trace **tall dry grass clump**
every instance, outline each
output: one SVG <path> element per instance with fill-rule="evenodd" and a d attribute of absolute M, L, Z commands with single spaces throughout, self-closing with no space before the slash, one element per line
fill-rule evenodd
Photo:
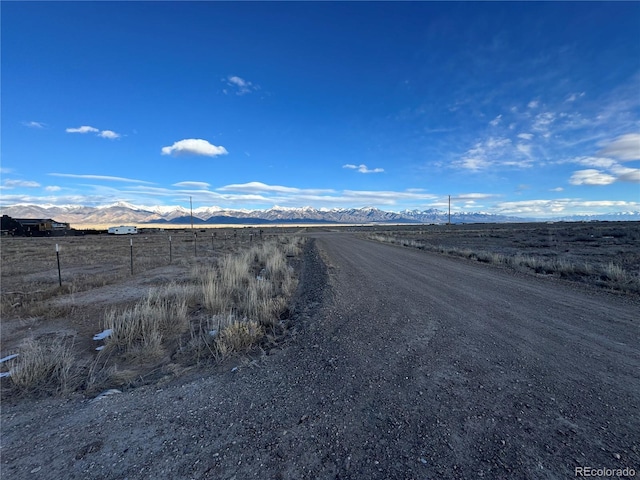
<path fill-rule="evenodd" d="M 20 347 L 18 356 L 14 359 L 9 378 L 11 385 L 18 394 L 30 395 L 35 394 L 60 394 L 65 393 L 73 388 L 73 377 L 72 370 L 74 366 L 73 341 L 61 341 L 57 339 L 36 340 L 29 339 Z"/>
<path fill-rule="evenodd" d="M 224 357 L 235 351 L 243 351 L 258 342 L 267 332 L 279 327 L 281 316 L 286 310 L 288 301 L 297 285 L 292 266 L 288 266 L 287 255 L 299 254 L 302 240 L 295 237 L 266 242 L 239 254 L 226 256 L 220 259 L 216 266 L 206 271 L 199 270 L 202 280 L 203 303 L 210 315 L 207 322 L 198 326 L 197 331 L 192 330 L 192 341 L 196 350 L 200 351 L 208 350 L 216 356 Z"/>
<path fill-rule="evenodd" d="M 268 242 L 237 255 L 227 255 L 220 260 L 217 266 L 202 274 L 204 306 L 214 315 L 231 313 L 236 317 L 258 321 L 261 325 L 272 326 L 286 306 L 286 302 L 296 286 L 292 268 L 287 264 L 283 246 L 276 242 Z"/>
<path fill-rule="evenodd" d="M 113 310 L 106 312 L 103 324 L 105 330 L 110 330 L 110 335 L 105 338 L 105 347 L 102 353 L 109 354 L 116 353 L 121 356 L 129 359 L 136 358 L 142 360 L 152 359 L 160 357 L 165 353 L 164 345 L 174 340 L 184 332 L 188 330 L 189 325 L 187 313 L 187 294 L 183 289 L 171 285 L 167 287 L 151 290 L 146 298 L 137 303 L 132 307 L 121 311 Z"/>

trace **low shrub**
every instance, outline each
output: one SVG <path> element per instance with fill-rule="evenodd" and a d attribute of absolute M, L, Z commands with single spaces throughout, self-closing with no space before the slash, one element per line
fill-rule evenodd
<path fill-rule="evenodd" d="M 12 387 L 20 394 L 36 395 L 45 394 L 62 394 L 72 389 L 73 385 L 72 370 L 74 366 L 73 341 L 61 341 L 57 339 L 36 340 L 29 339 L 20 347 L 18 356 L 13 361 L 9 377 Z"/>

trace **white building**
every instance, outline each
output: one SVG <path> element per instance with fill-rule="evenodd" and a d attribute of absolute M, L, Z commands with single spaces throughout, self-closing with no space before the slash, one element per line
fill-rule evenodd
<path fill-rule="evenodd" d="M 115 227 L 109 227 L 108 229 L 108 233 L 111 234 L 121 235 L 132 234 L 137 234 L 137 227 L 135 226 L 119 226 Z"/>

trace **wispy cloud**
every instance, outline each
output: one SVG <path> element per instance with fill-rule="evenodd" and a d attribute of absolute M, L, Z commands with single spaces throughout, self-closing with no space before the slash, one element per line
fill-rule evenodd
<path fill-rule="evenodd" d="M 532 162 L 531 147 L 524 144 L 513 144 L 512 140 L 506 137 L 498 137 L 490 136 L 487 138 L 477 142 L 462 155 L 459 159 L 452 162 L 452 167 L 477 172 L 486 170 L 492 167 L 505 167 L 528 168 L 532 166 Z"/>
<path fill-rule="evenodd" d="M 111 130 L 103 130 L 97 135 L 100 137 L 110 139 L 116 139 L 120 137 L 121 135 Z"/>
<path fill-rule="evenodd" d="M 603 148 L 600 153 L 604 155 L 613 157 L 621 161 L 629 161 L 640 160 L 640 133 L 630 133 L 618 137 Z"/>
<path fill-rule="evenodd" d="M 598 168 L 610 168 L 617 164 L 613 159 L 604 157 L 577 157 L 573 159 L 572 158 L 571 162 L 582 166 Z"/>
<path fill-rule="evenodd" d="M 574 102 L 580 98 L 585 96 L 585 92 L 581 92 L 579 93 L 573 93 L 569 95 L 565 101 L 566 102 Z"/>
<path fill-rule="evenodd" d="M 569 181 L 572 185 L 608 185 L 616 181 L 616 177 L 595 169 L 586 169 L 584 170 L 579 170 L 574 172 Z"/>
<path fill-rule="evenodd" d="M 85 125 L 75 128 L 66 128 L 66 133 L 78 133 L 82 134 L 91 133 L 96 133 L 98 137 L 109 139 L 116 139 L 122 136 L 121 135 L 111 130 L 101 130 L 92 126 Z"/>
<path fill-rule="evenodd" d="M 613 210 L 640 210 L 640 202 L 612 200 L 603 200 L 595 201 L 585 200 L 578 198 L 565 198 L 561 199 L 537 199 L 507 202 L 500 202 L 495 205 L 495 212 L 508 215 L 535 217 L 543 218 L 564 215 L 592 215 L 610 212 Z"/>
<path fill-rule="evenodd" d="M 630 168 L 618 165 L 614 165 L 611 169 L 611 173 L 615 175 L 617 180 L 618 181 L 634 183 L 640 183 L 640 169 L 636 168 Z"/>
<path fill-rule="evenodd" d="M 3 182 L 3 186 L 6 188 L 14 188 L 18 187 L 27 188 L 36 188 L 42 186 L 38 182 L 32 181 L 13 179 L 8 179 Z"/>
<path fill-rule="evenodd" d="M 152 184 L 154 182 L 150 182 L 137 179 L 132 179 L 123 177 L 113 176 L 98 175 L 88 174 L 78 174 L 56 173 L 50 173 L 47 175 L 58 177 L 72 178 L 83 179 L 98 180 L 107 181 L 129 183 Z"/>
<path fill-rule="evenodd" d="M 496 126 L 500 123 L 502 118 L 502 114 L 499 115 L 491 121 L 489 123 L 490 125 L 495 127 Z"/>
<path fill-rule="evenodd" d="M 41 129 L 46 128 L 47 125 L 45 123 L 41 122 L 34 121 L 30 121 L 28 122 L 22 122 L 22 125 L 27 127 L 32 128 Z"/>
<path fill-rule="evenodd" d="M 550 133 L 551 124 L 552 125 L 556 118 L 556 114 L 552 112 L 544 112 L 536 115 L 535 120 L 532 125 L 532 129 L 540 133 L 544 137 L 549 137 Z"/>
<path fill-rule="evenodd" d="M 354 169 L 361 173 L 367 174 L 372 173 L 380 173 L 384 172 L 384 168 L 376 168 L 370 169 L 364 164 L 357 165 L 351 164 L 345 164 L 342 168 L 350 169 Z"/>
<path fill-rule="evenodd" d="M 228 154 L 228 151 L 222 146 L 216 146 L 203 139 L 184 139 L 174 143 L 172 146 L 167 146 L 162 148 L 161 153 L 163 155 L 183 156 L 184 155 L 206 156 L 213 157 Z"/>
<path fill-rule="evenodd" d="M 51 192 L 56 192 L 61 190 L 61 187 L 53 185 L 51 186 L 46 186 L 45 189 L 46 191 Z"/>
<path fill-rule="evenodd" d="M 254 182 L 256 181 L 242 184 L 230 184 L 216 189 L 219 191 L 228 191 L 260 193 L 272 192 L 279 193 L 298 194 L 302 193 L 314 195 L 335 193 L 335 190 L 331 189 L 304 189 L 293 187 L 289 187 L 277 185 L 270 185 L 260 182 Z"/>
<path fill-rule="evenodd" d="M 12 195 L 3 194 L 0 198 L 0 205 L 7 206 L 21 204 L 28 204 L 41 205 L 45 204 L 60 205 L 100 206 L 122 200 L 122 196 L 117 197 L 109 196 L 86 194 L 56 195 L 41 196 L 20 194 Z"/>
<path fill-rule="evenodd" d="M 184 182 L 179 182 L 172 185 L 175 187 L 186 188 L 207 189 L 210 185 L 209 183 L 196 181 L 182 181 Z"/>
<path fill-rule="evenodd" d="M 244 194 L 259 195 L 263 197 L 265 201 L 280 205 L 294 206 L 307 205 L 314 205 L 319 207 L 330 206 L 342 207 L 372 205 L 403 206 L 414 206 L 418 204 L 425 204 L 438 197 L 419 189 L 411 189 L 399 191 L 352 190 L 348 189 L 344 190 L 290 187 L 279 185 L 270 185 L 260 182 L 250 182 L 245 184 L 228 185 L 215 189 L 219 192 L 234 192 Z"/>
<path fill-rule="evenodd" d="M 66 132 L 69 133 L 79 133 L 83 134 L 88 133 L 95 133 L 100 131 L 96 128 L 91 126 L 79 126 L 81 127 L 73 128 L 66 128 Z"/>
<path fill-rule="evenodd" d="M 251 82 L 238 76 L 232 75 L 227 77 L 223 80 L 231 89 L 223 89 L 224 94 L 228 94 L 230 90 L 239 96 L 244 95 L 250 93 L 259 89 L 259 87 Z"/>
<path fill-rule="evenodd" d="M 640 160 L 640 134 L 632 133 L 620 136 L 609 142 L 601 142 L 602 149 L 598 152 L 599 156 L 586 156 L 573 158 L 568 162 L 592 168 L 575 171 L 568 182 L 574 185 L 608 185 L 618 181 L 636 183 L 640 183 L 640 169 L 623 166 L 619 163 Z"/>

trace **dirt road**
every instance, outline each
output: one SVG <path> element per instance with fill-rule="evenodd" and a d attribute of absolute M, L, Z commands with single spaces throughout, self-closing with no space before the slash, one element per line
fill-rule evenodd
<path fill-rule="evenodd" d="M 575 467 L 640 469 L 640 304 L 634 299 L 574 287 L 550 280 L 516 275 L 474 263 L 358 239 L 346 234 L 315 234 L 317 250 L 307 251 L 294 334 L 284 346 L 249 366 L 210 376 L 199 376 L 174 385 L 145 387 L 98 401 L 52 400 L 2 407 L 2 478 L 262 478 L 312 479 L 575 478 Z"/>

